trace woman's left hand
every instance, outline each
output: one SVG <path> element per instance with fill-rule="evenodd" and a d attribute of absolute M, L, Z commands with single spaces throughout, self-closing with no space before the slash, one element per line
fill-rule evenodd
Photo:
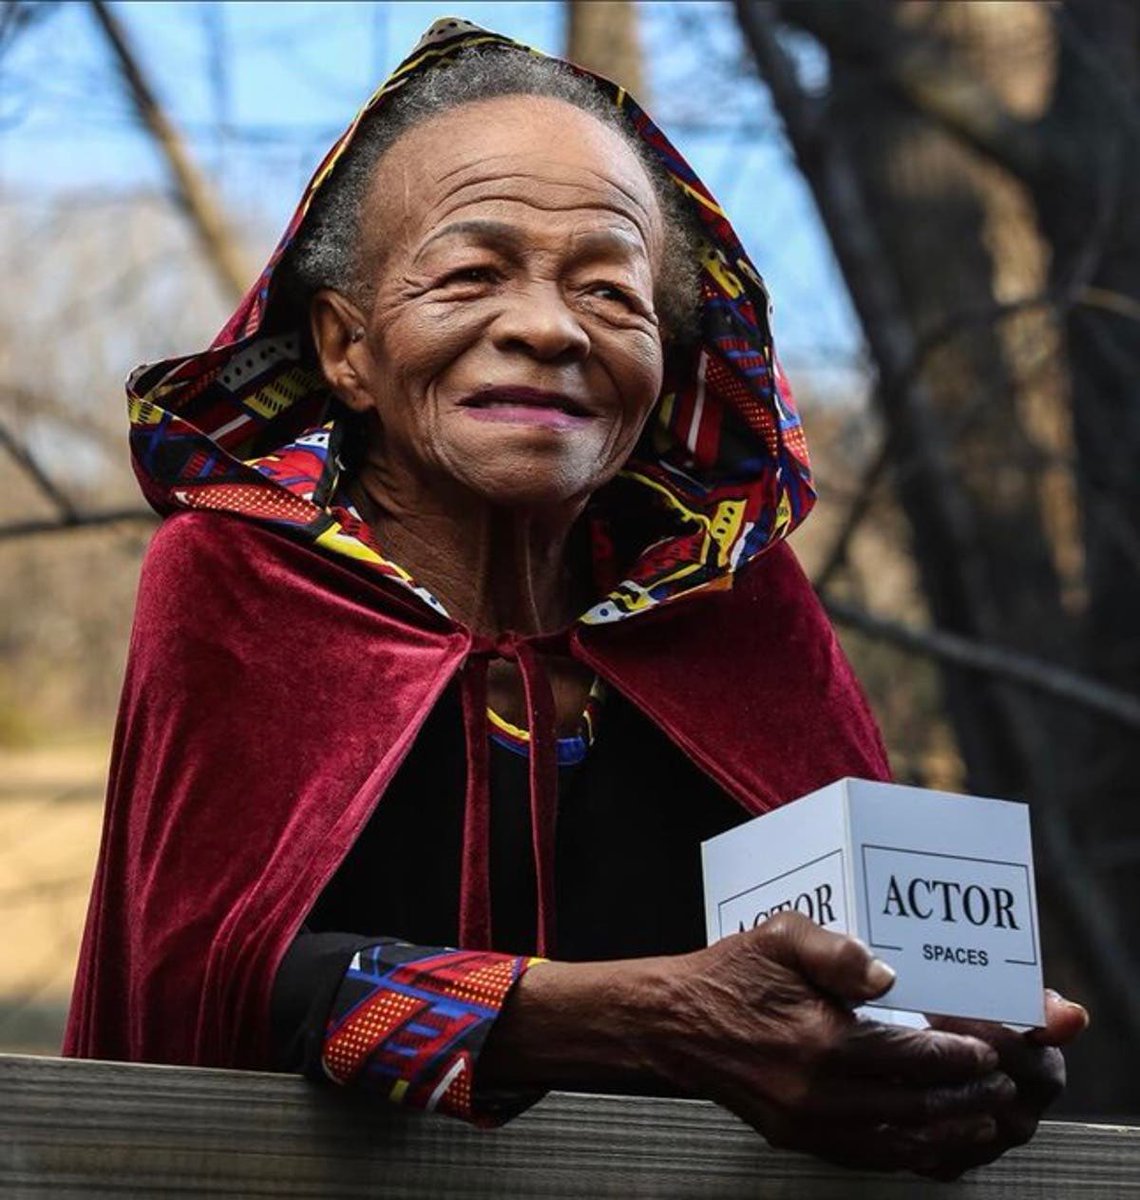
<path fill-rule="evenodd" d="M 1065 1064 L 1060 1048 L 1072 1042 L 1089 1024 L 1089 1014 L 1082 1006 L 1063 999 L 1057 992 L 1047 989 L 1045 995 L 1045 1026 L 1021 1034 L 995 1023 L 932 1015 L 929 1020 L 933 1028 L 969 1035 L 990 1043 L 1000 1055 L 999 1068 L 1015 1081 L 1018 1095 L 997 1118 L 997 1131 L 993 1141 L 976 1149 L 951 1166 L 928 1174 L 938 1179 L 952 1179 L 971 1168 L 992 1161 L 1013 1147 L 1024 1144 L 1031 1139 L 1045 1110 L 1063 1091 L 1065 1084 Z"/>

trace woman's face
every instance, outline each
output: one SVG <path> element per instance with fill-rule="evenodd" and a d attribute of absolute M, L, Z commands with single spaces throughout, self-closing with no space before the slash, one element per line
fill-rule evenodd
<path fill-rule="evenodd" d="M 320 324 L 349 321 L 347 306 L 318 302 L 316 321 L 326 370 L 341 396 L 356 410 L 376 409 L 381 432 L 370 456 L 393 487 L 479 498 L 511 507 L 579 501 L 614 475 L 630 453 L 662 384 L 662 344 L 652 296 L 664 237 L 661 214 L 646 172 L 619 136 L 582 111 L 554 99 L 514 96 L 468 104 L 411 129 L 384 155 L 363 216 L 363 261 L 376 299 L 362 319 L 364 338 L 344 345 L 343 362 L 330 368 Z"/>

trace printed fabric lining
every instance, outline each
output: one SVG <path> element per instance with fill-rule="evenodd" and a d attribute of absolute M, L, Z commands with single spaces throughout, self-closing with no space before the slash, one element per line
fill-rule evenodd
<path fill-rule="evenodd" d="M 474 1093 L 473 1080 L 475 1062 L 508 994 L 527 969 L 542 959 L 487 951 L 451 950 L 414 946 L 392 939 L 382 939 L 354 956 L 335 996 L 324 1039 L 322 1065 L 325 1076 L 336 1083 L 359 1085 L 398 1104 L 444 1113 L 487 1128 L 504 1123 L 538 1098 L 534 1093 Z"/>

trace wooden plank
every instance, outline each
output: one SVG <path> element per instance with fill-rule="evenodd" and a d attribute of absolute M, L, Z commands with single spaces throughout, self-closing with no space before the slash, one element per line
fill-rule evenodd
<path fill-rule="evenodd" d="M 327 1200 L 354 1197 L 750 1197 L 762 1200 L 892 1200 L 953 1196 L 957 1200 L 1031 1200 L 1075 1196 L 1097 1200 L 1140 1199 L 1140 1128 L 1046 1123 L 1032 1144 L 952 1185 L 936 1185 L 902 1175 L 847 1173 L 796 1155 L 773 1151 L 739 1121 L 713 1105 L 695 1101 L 555 1094 L 500 1131 L 479 1131 L 447 1119 L 401 1112 L 362 1096 L 314 1086 L 290 1076 L 0 1055 L 0 1194 L 17 1197 L 128 1197 L 132 1196 L 309 1197 Z"/>

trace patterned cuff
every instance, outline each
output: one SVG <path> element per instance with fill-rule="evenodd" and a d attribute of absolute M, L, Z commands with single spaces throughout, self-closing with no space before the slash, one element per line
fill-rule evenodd
<path fill-rule="evenodd" d="M 492 952 L 433 949 L 386 941 L 359 951 L 353 958 L 334 999 L 324 1039 L 321 1060 L 324 1074 L 338 1084 L 352 1083 L 378 1093 L 395 1103 L 456 1116 L 480 1125 L 497 1125 L 515 1115 L 538 1097 L 532 1095 L 472 1094 L 474 1067 L 487 1035 L 510 991 L 528 967 L 543 960 Z"/>

